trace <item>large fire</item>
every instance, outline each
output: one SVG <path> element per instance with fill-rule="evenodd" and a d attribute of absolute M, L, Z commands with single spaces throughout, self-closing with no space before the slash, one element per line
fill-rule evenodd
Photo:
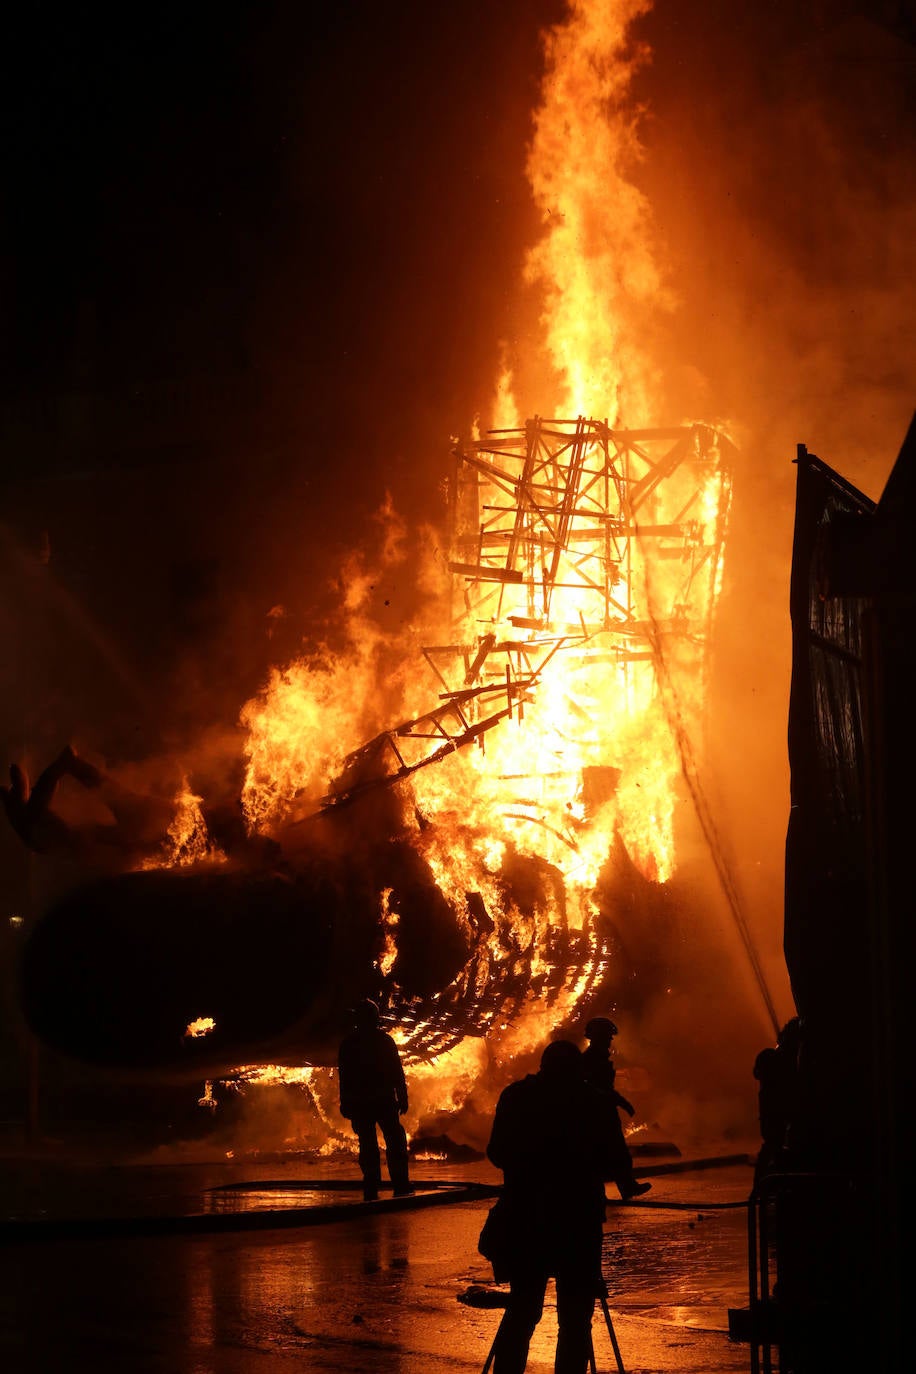
<path fill-rule="evenodd" d="M 647 428 L 655 401 L 653 364 L 637 344 L 646 310 L 666 305 L 647 204 L 626 178 L 638 147 L 627 87 L 645 52 L 628 48 L 629 24 L 646 9 L 642 0 L 571 0 L 567 22 L 546 33 L 542 100 L 535 115 L 526 171 L 545 224 L 521 274 L 542 304 L 537 335 L 505 353 L 486 427 L 476 417 L 442 460 L 443 511 L 421 537 L 406 528 L 389 496 L 377 517 L 376 555 L 353 553 L 338 578 L 343 593 L 335 645 L 272 667 L 262 690 L 242 707 L 244 778 L 239 796 L 234 743 L 228 783 L 214 802 L 189 766 L 174 793 L 172 825 L 146 820 L 152 843 L 127 845 L 133 867 L 63 896 L 30 942 L 27 980 L 41 1033 L 94 1061 L 200 1072 L 207 1106 L 248 1085 L 297 1085 L 325 1142 L 344 1137 L 331 1066 L 346 1007 L 359 995 L 377 997 L 411 1067 L 410 1129 L 443 1127 L 459 1112 L 486 1114 L 480 1084 L 490 1093 L 559 1027 L 576 1032 L 583 1011 L 608 1010 L 620 972 L 621 927 L 650 926 L 679 867 L 678 801 L 689 793 L 707 839 L 712 828 L 699 780 L 711 636 L 721 585 L 735 449 L 720 427 L 692 421 Z M 146 920 L 158 933 L 147 1018 L 106 979 L 98 958 L 134 960 L 134 933 Z M 420 609 L 394 634 L 371 614 L 374 590 L 396 570 L 409 576 Z M 59 1004 L 59 969 L 71 958 L 98 980 L 99 1015 L 72 1017 Z M 115 819 L 137 812 L 136 800 L 68 750 L 54 766 L 107 796 Z"/>
<path fill-rule="evenodd" d="M 251 830 L 273 834 L 387 788 L 398 793 L 399 836 L 420 853 L 461 928 L 470 956 L 451 985 L 426 998 L 406 997 L 399 980 L 399 916 L 389 888 L 379 891 L 378 994 L 394 1015 L 396 1034 L 413 1062 L 414 1114 L 460 1107 L 482 1072 L 542 1043 L 603 982 L 611 955 L 601 924 L 601 878 L 616 847 L 650 884 L 665 884 L 676 868 L 675 796 L 687 739 L 696 741 L 702 724 L 708 645 L 721 579 L 734 449 L 723 434 L 705 425 L 642 429 L 653 410 L 654 368 L 636 342 L 643 313 L 667 305 L 647 205 L 626 174 L 639 153 L 635 116 L 627 104 L 632 73 L 648 54 L 630 45 L 630 25 L 648 6 L 645 0 L 570 0 L 568 20 L 545 34 L 545 73 L 526 168 L 545 228 L 524 264 L 524 278 L 542 294 L 542 337 L 510 360 L 496 385 L 491 429 L 456 444 L 448 483 L 448 553 L 420 571 L 428 593 L 422 617 L 394 644 L 366 614 L 367 590 L 403 553 L 404 532 L 390 503 L 381 514 L 386 539 L 376 568 L 355 558 L 343 576 L 349 650 L 317 654 L 276 668 L 264 689 L 241 713 L 248 732 L 244 807 Z M 329 1071 L 246 1066 L 236 1081 L 302 1081 L 329 1125 L 335 1121 Z M 523 912 L 508 876 L 522 862 L 538 866 L 540 894 Z M 514 374 L 536 377 L 542 415 L 523 422 L 515 394 Z M 382 684 L 379 664 L 394 657 L 402 666 Z M 462 1006 L 465 1027 L 448 1014 Z M 465 1034 L 469 1012 L 477 1035 Z"/>

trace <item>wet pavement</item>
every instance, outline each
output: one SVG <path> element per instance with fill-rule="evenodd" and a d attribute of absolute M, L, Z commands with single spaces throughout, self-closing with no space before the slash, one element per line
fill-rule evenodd
<path fill-rule="evenodd" d="M 499 1309 L 468 1306 L 460 1299 L 471 1289 L 499 1293 L 475 1244 L 500 1175 L 485 1162 L 455 1167 L 433 1162 L 414 1167 L 418 1196 L 401 1202 L 384 1193 L 378 1204 L 363 1204 L 350 1169 L 294 1164 L 98 1167 L 27 1160 L 0 1168 L 0 1359 L 7 1374 L 56 1374 L 76 1368 L 99 1374 L 285 1374 L 303 1370 L 359 1374 L 442 1374 L 482 1370 L 499 1320 Z M 750 1349 L 728 1339 L 728 1309 L 747 1306 L 746 1201 L 753 1181 L 750 1164 L 678 1161 L 638 1169 L 654 1183 L 645 1200 L 609 1207 L 605 1243 L 605 1272 L 614 1327 L 628 1374 L 747 1374 Z M 534 1337 L 528 1369 L 539 1374 L 552 1369 L 555 1319 L 550 1289 L 545 1315 Z M 600 1310 L 592 1327 L 599 1371 L 616 1368 Z"/>

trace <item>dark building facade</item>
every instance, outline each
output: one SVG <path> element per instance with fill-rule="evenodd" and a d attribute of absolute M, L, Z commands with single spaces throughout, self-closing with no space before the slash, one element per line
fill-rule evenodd
<path fill-rule="evenodd" d="M 791 589 L 793 662 L 788 735 L 792 808 L 787 832 L 784 948 L 802 1030 L 797 1093 L 784 1161 L 767 1183 L 775 1207 L 777 1324 L 782 1370 L 800 1374 L 819 1369 L 904 1368 L 901 1270 L 903 1125 L 912 1079 L 906 988 L 912 915 L 913 790 L 916 773 L 916 610 L 912 576 L 912 522 L 916 490 L 916 420 L 877 505 L 800 445 Z"/>

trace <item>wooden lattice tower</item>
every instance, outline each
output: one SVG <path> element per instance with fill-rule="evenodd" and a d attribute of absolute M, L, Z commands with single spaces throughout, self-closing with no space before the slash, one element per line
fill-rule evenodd
<path fill-rule="evenodd" d="M 453 557 L 449 564 L 457 594 L 451 643 L 426 647 L 424 655 L 442 689 L 431 712 L 388 729 L 349 757 L 325 803 L 331 807 L 349 801 L 369 787 L 391 783 L 471 743 L 483 744 L 486 733 L 508 718 L 521 716 L 557 653 L 584 673 L 615 667 L 627 692 L 639 674 L 657 673 L 667 652 L 692 659 L 692 670 L 705 676 L 710 623 L 721 566 L 734 448 L 722 433 L 706 425 L 618 431 L 595 419 L 546 420 L 535 417 L 522 428 L 496 431 L 455 449 L 450 494 Z"/>

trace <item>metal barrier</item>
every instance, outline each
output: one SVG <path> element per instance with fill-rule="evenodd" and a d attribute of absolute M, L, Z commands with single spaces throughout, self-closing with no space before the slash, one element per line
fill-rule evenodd
<path fill-rule="evenodd" d="M 791 1374 L 814 1367 L 811 1352 L 836 1343 L 838 1325 L 842 1326 L 847 1301 L 855 1287 L 847 1242 L 840 1242 L 845 1230 L 841 1220 L 856 1199 L 851 1177 L 833 1172 L 774 1171 L 758 1175 L 747 1203 L 747 1246 L 749 1307 L 746 1316 L 745 1330 L 729 1334 L 750 1343 L 750 1374 Z"/>

